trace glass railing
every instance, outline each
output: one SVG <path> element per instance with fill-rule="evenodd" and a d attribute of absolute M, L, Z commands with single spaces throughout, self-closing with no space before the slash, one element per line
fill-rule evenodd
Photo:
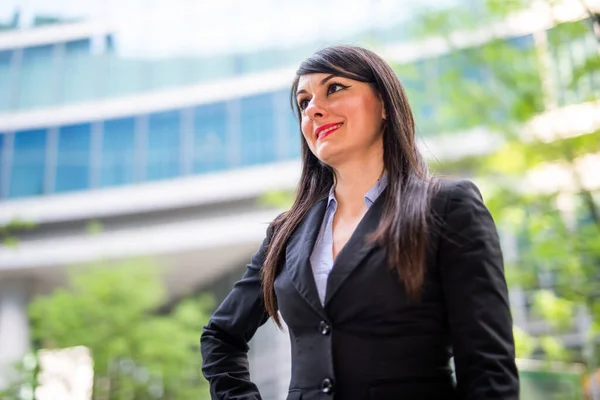
<path fill-rule="evenodd" d="M 271 48 L 245 53 L 213 53 L 198 56 L 194 54 L 156 57 L 127 54 L 119 48 L 119 34 L 109 34 L 89 38 L 22 48 L 0 50 L 0 114 L 101 99 L 105 99 L 222 80 L 242 75 L 280 68 L 293 68 L 317 49 L 328 44 L 323 40 L 291 47 Z M 339 43 L 360 43 L 364 41 L 381 44 L 397 42 L 407 39 L 410 35 L 407 26 L 397 25 L 383 29 L 373 29 L 368 32 L 359 32 L 340 39 Z"/>
<path fill-rule="evenodd" d="M 0 50 L 0 115 L 8 113 L 101 99 L 106 99 L 228 79 L 233 77 L 280 68 L 296 66 L 324 43 L 316 43 L 299 47 L 271 49 L 242 54 L 213 54 L 201 56 L 180 56 L 153 58 L 123 55 L 119 50 L 114 35 L 104 36 L 18 49 Z M 416 74 L 401 75 L 401 79 L 409 86 L 415 87 L 420 95 L 427 92 L 417 89 L 436 82 L 451 61 L 449 54 L 430 59 L 417 61 L 413 64 Z M 565 64 L 565 69 L 569 70 L 568 65 L 579 61 L 584 55 L 597 50 L 590 34 L 587 41 L 552 47 L 552 56 L 561 61 L 553 65 Z M 565 83 L 559 83 L 569 79 L 562 71 L 552 70 L 553 77 L 562 87 L 559 100 L 561 105 L 584 101 L 591 88 L 600 86 L 600 77 L 592 78 L 593 82 L 583 82 L 578 88 L 567 88 Z M 369 37 L 370 42 L 381 44 L 397 42 L 407 37 L 407 29 L 392 27 L 384 30 L 358 34 L 348 38 L 348 43 L 360 43 L 361 38 Z M 511 40 L 532 47 L 533 41 L 531 34 Z M 554 37 L 560 34 L 560 29 L 550 30 L 550 36 Z M 465 74 L 477 72 L 465 64 Z"/>

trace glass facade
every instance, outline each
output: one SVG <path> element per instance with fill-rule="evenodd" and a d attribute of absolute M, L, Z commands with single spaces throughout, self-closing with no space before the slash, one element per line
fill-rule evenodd
<path fill-rule="evenodd" d="M 225 169 L 227 166 L 227 159 L 228 155 L 226 138 L 228 129 L 227 118 L 227 107 L 226 103 L 216 103 L 207 105 L 199 106 L 192 110 L 193 116 L 192 125 L 193 123 L 191 140 L 193 150 L 192 159 L 192 169 L 193 173 L 201 173 Z"/>
<path fill-rule="evenodd" d="M 242 155 L 241 162 L 243 166 L 248 166 L 262 163 L 275 161 L 277 152 L 276 144 L 275 121 L 275 108 L 272 99 L 273 95 L 260 95 L 241 99 L 241 121 L 244 122 L 240 125 Z"/>
<path fill-rule="evenodd" d="M 20 50 L 21 54 L 19 58 L 20 63 L 18 71 L 17 102 L 16 109 L 25 109 L 38 108 L 48 106 L 54 103 L 56 75 L 58 71 L 57 61 L 55 56 L 57 45 L 43 45 L 41 46 L 31 47 Z"/>
<path fill-rule="evenodd" d="M 38 46 L 5 50 L 0 50 L 0 114 L 66 104 L 131 95 L 219 80 L 275 68 L 297 66 L 300 61 L 313 52 L 316 47 L 310 46 L 300 49 L 276 49 L 244 54 L 220 54 L 184 57 L 180 56 L 152 58 L 120 54 L 115 37 L 109 35 Z"/>
<path fill-rule="evenodd" d="M 13 80 L 11 74 L 12 69 L 11 64 L 15 51 L 0 51 L 0 88 L 2 88 L 0 91 L 0 111 L 8 109 L 11 103 L 11 96 L 12 92 L 11 87 L 11 83 Z"/>
<path fill-rule="evenodd" d="M 236 76 L 278 68 L 295 67 L 305 58 L 316 50 L 332 42 L 343 43 L 370 43 L 387 44 L 409 39 L 411 31 L 406 22 L 397 20 L 373 27 L 357 26 L 355 32 L 344 32 L 334 37 L 317 37 L 293 44 L 266 45 L 252 51 L 228 50 L 195 53 L 191 51 L 171 55 L 155 49 L 140 39 L 132 45 L 130 37 L 122 32 L 96 34 L 92 37 L 76 39 L 38 46 L 0 50 L 0 113 L 94 100 L 110 98 L 230 78 Z M 136 45 L 149 51 L 140 55 L 130 49 Z M 400 1 L 396 6 L 401 7 Z"/>
<path fill-rule="evenodd" d="M 48 129 L 39 129 L 35 130 L 22 131 L 14 133 L 11 165 L 6 166 L 11 171 L 9 176 L 10 184 L 9 197 L 21 197 L 41 195 L 47 192 L 47 186 L 45 180 L 45 173 L 48 165 L 46 156 L 48 133 Z"/>
<path fill-rule="evenodd" d="M 9 136 L 0 132 L 0 200 L 3 196 L 2 194 L 7 190 L 5 186 L 8 175 L 8 171 L 5 165 L 6 161 L 7 163 L 6 156 L 6 149 L 8 148 L 7 144 Z"/>
<path fill-rule="evenodd" d="M 95 97 L 99 90 L 98 83 L 95 79 L 100 69 L 101 65 L 98 61 L 99 57 L 91 54 L 91 38 L 79 40 L 65 43 L 58 46 L 59 50 L 57 57 L 60 61 L 59 75 L 57 77 L 57 102 L 64 104 L 74 103 Z"/>
<path fill-rule="evenodd" d="M 190 57 L 144 58 L 120 54 L 114 36 L 109 35 L 21 49 L 0 50 L 0 114 L 55 105 L 110 98 L 218 80 L 281 67 L 293 67 L 320 46 L 302 46 L 297 48 L 264 50 L 259 52 L 239 54 L 219 54 Z M 586 97 L 586 91 L 600 89 L 600 77 L 593 78 L 574 89 L 567 88 L 567 78 L 562 70 L 570 70 L 570 66 L 596 51 L 596 45 L 591 34 L 573 44 L 564 32 L 566 28 L 557 27 L 548 32 L 553 45 L 551 50 L 553 58 L 560 61 L 556 70 L 552 72 L 556 77 L 561 90 L 559 104 L 568 104 Z M 414 98 L 444 98 L 428 95 L 439 90 L 438 77 L 442 76 L 449 62 L 457 62 L 460 54 L 445 55 L 417 61 L 408 66 L 399 66 L 399 74 Z M 435 104 L 421 102 L 418 114 L 422 121 L 427 121 Z M 532 35 L 511 39 L 516 46 L 533 46 Z M 464 74 L 472 78 L 482 72 L 465 65 Z"/>
<path fill-rule="evenodd" d="M 153 181 L 293 159 L 300 156 L 300 134 L 298 123 L 290 109 L 288 91 L 282 90 L 213 103 L 101 121 L 8 133 L 2 142 L 2 189 L 0 193 L 6 199 L 130 184 L 136 182 Z M 7 83 L 0 88 L 0 105 L 12 107 L 11 99 L 16 99 L 18 108 L 49 106 L 53 101 L 65 103 L 84 100 L 102 93 L 113 96 L 161 86 L 182 85 L 210 76 L 244 73 L 257 67 L 260 58 L 264 68 L 283 62 L 277 57 L 254 58 L 250 55 L 216 58 L 201 66 L 192 59 L 164 60 L 157 64 L 147 61 L 121 59 L 110 52 L 112 45 L 109 37 L 105 43 L 108 53 L 92 55 L 93 39 L 0 52 L 0 82 Z M 469 128 L 473 124 L 456 116 L 444 119 L 443 106 L 453 100 L 444 90 L 444 80 L 449 69 L 455 69 L 461 77 L 480 83 L 487 81 L 486 71 L 471 62 L 468 53 L 471 49 L 418 60 L 410 64 L 396 66 L 398 75 L 405 87 L 415 115 L 418 134 L 425 137 L 444 132 Z M 560 45 L 561 32 L 552 30 L 549 34 L 552 53 L 560 62 L 577 62 L 595 45 L 589 40 L 577 42 L 573 48 Z M 561 105 L 585 100 L 590 90 L 600 90 L 600 80 L 592 76 L 589 80 L 590 85 L 559 91 Z M 534 46 L 532 35 L 509 39 L 513 46 L 529 48 Z M 559 86 L 561 76 L 558 70 L 554 72 Z M 12 80 L 17 65 L 19 79 Z M 54 84 L 43 84 L 50 79 Z"/>
<path fill-rule="evenodd" d="M 145 151 L 146 149 L 146 167 L 145 176 L 148 181 L 172 178 L 181 174 L 181 167 L 179 163 L 183 159 L 180 157 L 181 145 L 181 137 L 180 124 L 181 114 L 179 110 L 175 110 L 152 114 L 148 116 L 148 125 Z"/>
<path fill-rule="evenodd" d="M 55 161 L 49 161 L 49 164 L 55 164 L 56 174 L 54 184 L 54 191 L 58 193 L 85 189 L 90 187 L 91 155 L 91 123 L 81 124 L 61 127 L 58 131 L 56 157 Z"/>
<path fill-rule="evenodd" d="M 44 129 L 18 131 L 13 133 L 0 133 L 0 186 L 4 177 L 11 185 L 1 193 L 4 198 L 17 198 L 124 185 L 139 182 L 163 180 L 191 174 L 198 174 L 292 159 L 299 154 L 299 128 L 287 104 L 277 104 L 282 98 L 281 91 L 215 103 L 113 119 L 61 126 Z"/>
<path fill-rule="evenodd" d="M 99 162 L 99 187 L 119 186 L 135 182 L 135 160 L 136 156 L 135 135 L 135 118 L 129 117 L 127 118 L 109 120 L 102 122 L 101 145 L 98 151 L 100 153 Z"/>

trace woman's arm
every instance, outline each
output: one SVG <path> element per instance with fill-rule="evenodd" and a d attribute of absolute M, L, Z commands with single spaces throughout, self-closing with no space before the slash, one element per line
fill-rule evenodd
<path fill-rule="evenodd" d="M 519 393 L 518 373 L 515 362 L 514 342 L 507 287 L 504 274 L 503 259 L 496 227 L 477 187 L 470 181 L 460 181 L 452 184 L 447 199 L 445 219 L 445 227 L 442 231 L 439 256 L 440 269 L 447 306 L 449 324 L 453 347 L 459 398 L 463 400 L 518 399 Z"/>
<path fill-rule="evenodd" d="M 248 344 L 258 328 L 266 322 L 268 317 L 263 304 L 259 272 L 265 260 L 270 233 L 269 231 L 258 251 L 253 255 L 243 278 L 235 284 L 232 290 L 213 315 L 201 334 L 201 351 L 203 359 L 202 371 L 210 386 L 211 399 L 232 400 L 236 399 L 255 400 L 262 399 L 256 386 L 250 379 L 247 355 Z"/>

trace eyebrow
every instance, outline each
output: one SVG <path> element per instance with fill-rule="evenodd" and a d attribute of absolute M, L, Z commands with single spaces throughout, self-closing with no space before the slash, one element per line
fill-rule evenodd
<path fill-rule="evenodd" d="M 329 75 L 320 81 L 319 85 L 323 85 L 328 81 L 333 78 L 337 76 L 338 75 L 332 74 Z M 307 93 L 307 91 L 303 89 L 296 91 L 296 97 L 301 94 L 306 93 Z"/>

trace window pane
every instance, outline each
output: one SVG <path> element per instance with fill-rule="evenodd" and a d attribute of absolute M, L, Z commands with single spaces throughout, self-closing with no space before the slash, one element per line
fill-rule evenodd
<path fill-rule="evenodd" d="M 194 115 L 194 164 L 193 169 L 194 173 L 201 173 L 205 172 L 225 169 L 227 166 L 227 155 L 225 143 L 227 125 L 226 112 L 226 105 L 223 103 L 201 106 L 196 109 Z"/>
<path fill-rule="evenodd" d="M 61 192 L 85 189 L 89 187 L 91 127 L 89 123 L 78 125 L 67 126 L 59 128 L 58 141 L 57 164 L 55 192 Z"/>
<path fill-rule="evenodd" d="M 10 100 L 12 84 L 11 75 L 11 59 L 14 51 L 0 51 L 0 111 L 4 111 L 10 109 Z"/>
<path fill-rule="evenodd" d="M 54 44 L 27 48 L 23 50 L 22 64 L 20 71 L 18 109 L 25 109 L 47 105 L 51 104 L 54 96 L 53 90 L 54 84 L 53 80 L 54 76 L 54 63 L 53 56 Z"/>
<path fill-rule="evenodd" d="M 250 165 L 266 163 L 274 161 L 276 157 L 275 144 L 275 134 L 274 130 L 275 124 L 272 98 L 272 94 L 266 94 L 257 96 L 248 97 L 241 100 L 241 133 L 242 165 Z"/>
<path fill-rule="evenodd" d="M 180 151 L 179 147 L 180 139 L 180 114 L 178 110 L 154 114 L 151 114 L 148 119 L 148 136 L 147 159 L 147 180 L 155 180 L 169 178 L 179 175 L 179 167 Z"/>
<path fill-rule="evenodd" d="M 422 59 L 416 62 L 400 65 L 395 67 L 395 71 L 406 92 L 415 120 L 418 133 L 423 134 L 431 130 L 431 124 L 427 125 L 430 118 L 426 117 L 431 111 L 430 107 L 431 99 L 431 93 L 427 93 L 426 80 L 435 80 L 439 78 L 431 73 L 427 74 L 425 70 L 425 63 Z"/>
<path fill-rule="evenodd" d="M 151 65 L 151 89 L 153 90 L 171 87 L 180 86 L 186 82 L 186 74 L 185 63 L 178 57 L 176 58 L 161 58 L 154 60 Z"/>
<path fill-rule="evenodd" d="M 301 140 L 304 140 L 300 128 L 300 124 L 294 112 L 290 110 L 288 117 L 288 133 L 287 131 L 288 138 L 287 142 L 288 146 L 287 158 L 296 158 L 300 157 L 301 151 Z"/>
<path fill-rule="evenodd" d="M 113 36 L 107 38 L 107 53 L 105 56 L 107 67 L 106 85 L 102 89 L 106 97 L 112 97 L 127 94 L 136 93 L 142 91 L 146 84 L 147 79 L 146 72 L 148 71 L 149 61 L 137 58 L 134 56 L 127 56 L 120 53 L 117 45 L 118 39 Z"/>
<path fill-rule="evenodd" d="M 229 77 L 234 75 L 236 71 L 236 66 L 235 57 L 230 55 L 223 55 L 213 54 L 215 55 L 192 57 L 184 59 L 185 83 L 194 83 L 210 81 Z"/>
<path fill-rule="evenodd" d="M 4 198 L 3 197 L 4 180 L 5 174 L 5 167 L 4 163 L 5 161 L 4 154 L 6 146 L 7 136 L 7 134 L 3 132 L 0 132 L 0 199 Z"/>
<path fill-rule="evenodd" d="M 64 103 L 93 99 L 97 82 L 95 73 L 97 70 L 96 65 L 98 56 L 93 56 L 90 52 L 91 39 L 85 39 L 65 43 L 65 49 L 62 72 L 62 79 L 60 87 L 62 91 L 61 98 Z"/>
<path fill-rule="evenodd" d="M 45 161 L 46 139 L 47 130 L 32 130 L 26 131 L 16 132 L 14 139 L 14 147 L 12 171 L 10 182 L 10 192 L 9 196 L 14 198 L 27 196 L 40 195 L 44 193 L 44 175 Z"/>
<path fill-rule="evenodd" d="M 134 182 L 135 162 L 135 156 L 134 152 L 135 144 L 135 119 L 133 117 L 121 119 L 104 121 L 103 130 L 101 165 L 101 180 L 100 185 L 104 187 L 109 186 L 117 186 Z"/>

